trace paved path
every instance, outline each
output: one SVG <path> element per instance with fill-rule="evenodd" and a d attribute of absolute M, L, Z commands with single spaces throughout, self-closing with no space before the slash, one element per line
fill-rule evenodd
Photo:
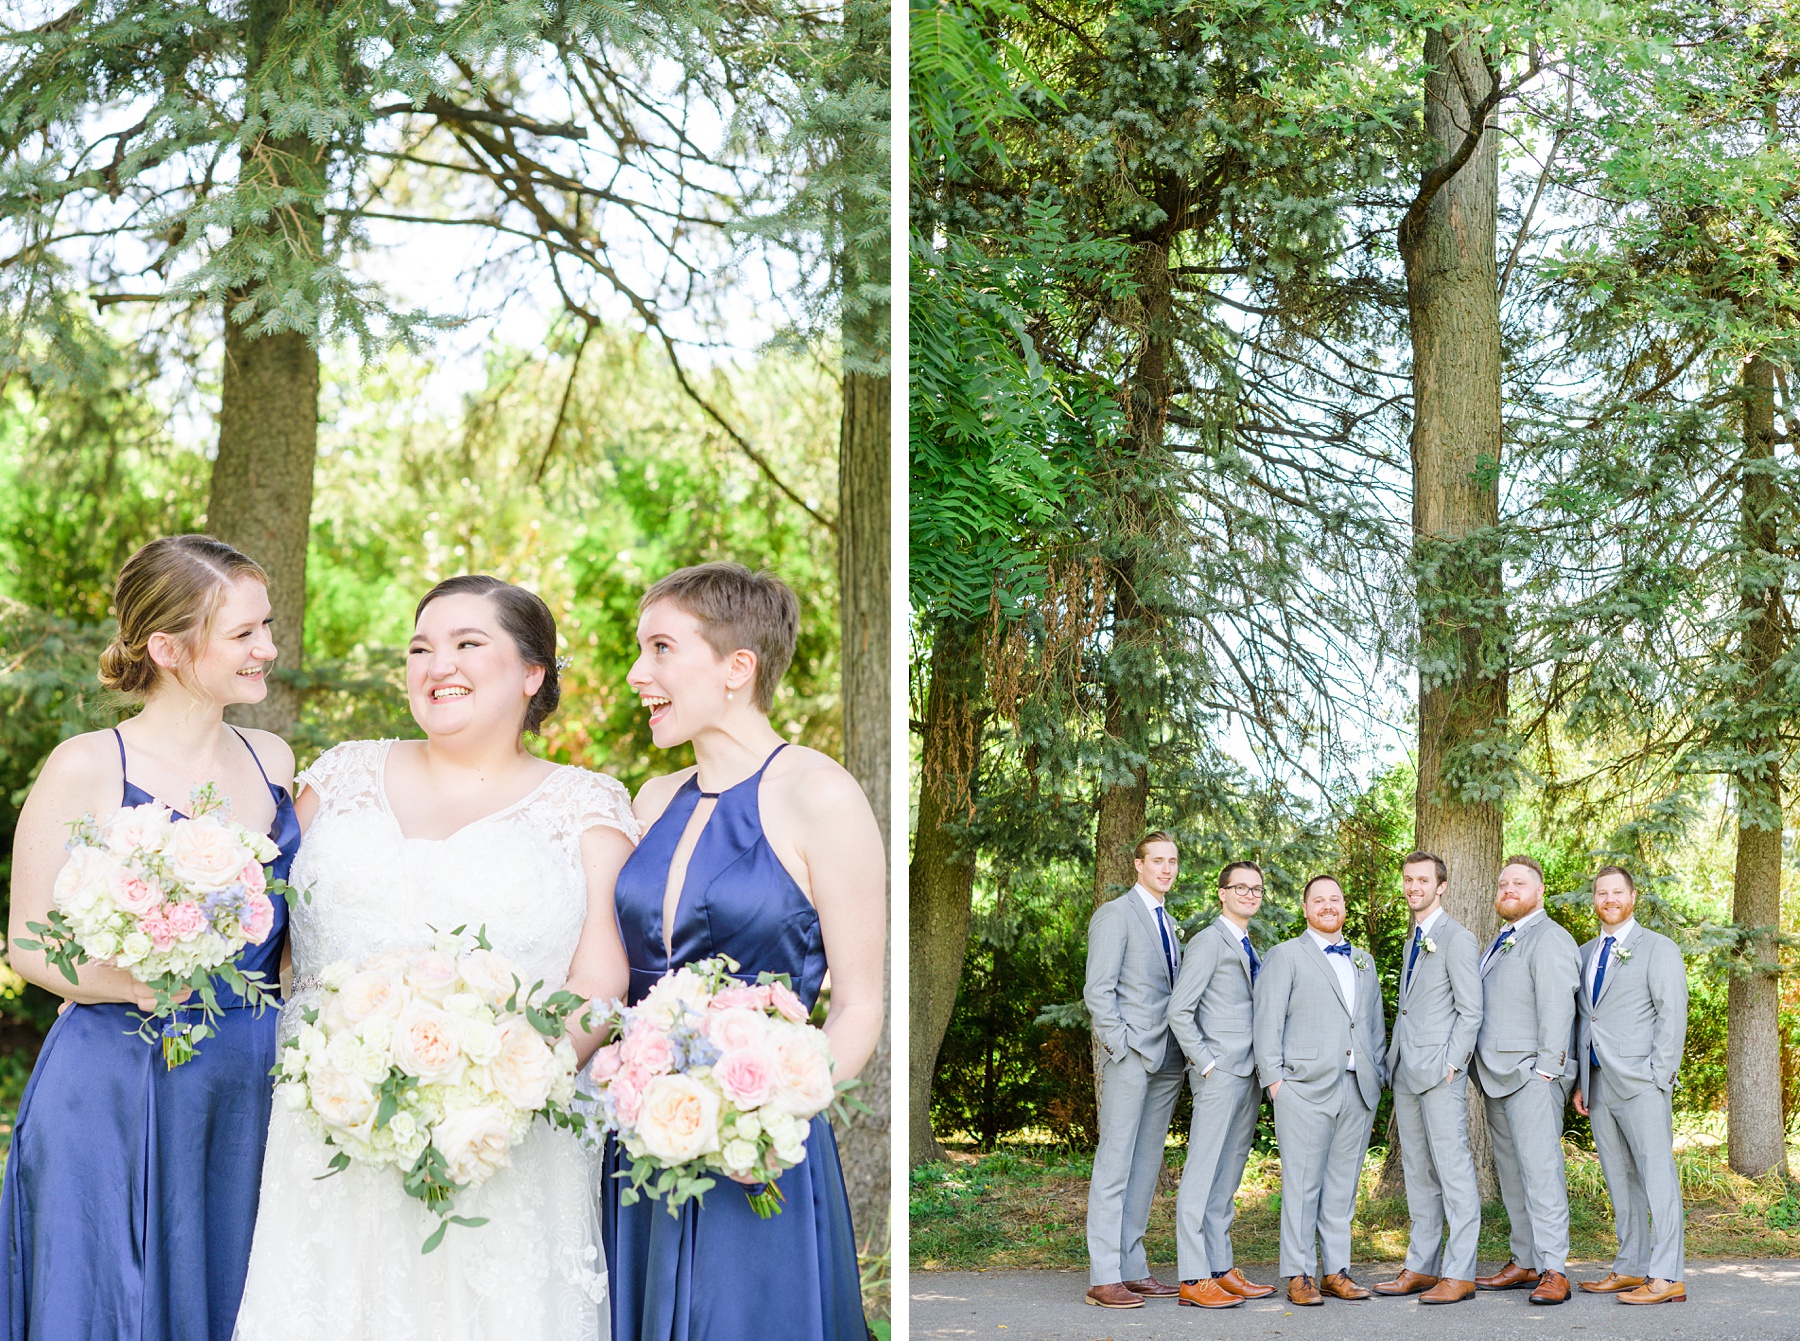
<path fill-rule="evenodd" d="M 1088 1281 L 1081 1271 L 911 1272 L 910 1336 L 921 1339 L 995 1338 L 1004 1341 L 1226 1341 L 1255 1338 L 1348 1341 L 1404 1338 L 1408 1341 L 1534 1341 L 1674 1341 L 1791 1341 L 1800 1335 L 1800 1259 L 1689 1262 L 1686 1304 L 1632 1308 L 1606 1298 L 1579 1295 L 1558 1307 L 1531 1307 L 1524 1292 L 1478 1293 L 1474 1299 L 1454 1306 L 1425 1307 L 1412 1300 L 1375 1299 L 1354 1304 L 1331 1300 L 1319 1308 L 1292 1308 L 1281 1294 L 1229 1310 L 1204 1310 L 1157 1301 L 1135 1310 L 1101 1310 L 1081 1302 Z M 1398 1266 L 1353 1267 L 1352 1276 L 1364 1284 L 1393 1277 Z M 1604 1269 L 1574 1266 L 1574 1280 L 1598 1278 Z M 1246 1272 L 1261 1284 L 1275 1281 L 1269 1267 Z M 1155 1269 L 1160 1279 L 1174 1280 L 1173 1265 Z"/>

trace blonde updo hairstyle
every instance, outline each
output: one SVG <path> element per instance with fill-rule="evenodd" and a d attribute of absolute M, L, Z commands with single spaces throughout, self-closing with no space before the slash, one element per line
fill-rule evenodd
<path fill-rule="evenodd" d="M 154 633 L 169 635 L 192 656 L 198 652 L 232 583 L 248 577 L 267 585 L 269 579 L 260 565 L 224 542 L 206 535 L 190 534 L 152 540 L 131 556 L 120 571 L 113 597 L 119 632 L 100 656 L 99 677 L 104 687 L 125 698 L 139 702 L 155 688 L 163 672 L 150 655 L 148 643 Z"/>

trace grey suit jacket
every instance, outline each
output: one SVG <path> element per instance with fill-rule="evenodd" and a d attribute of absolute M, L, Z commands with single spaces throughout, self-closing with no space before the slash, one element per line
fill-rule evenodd
<path fill-rule="evenodd" d="M 1265 955 L 1254 993 L 1254 1048 L 1259 1081 L 1264 1088 L 1281 1081 L 1311 1102 L 1322 1102 L 1332 1095 L 1352 1054 L 1357 1084 L 1368 1107 L 1375 1108 L 1385 1079 L 1385 1022 L 1379 985 L 1372 961 L 1365 950 L 1355 950 L 1356 986 L 1354 1018 L 1345 1001 L 1336 973 L 1311 935 L 1303 933 L 1274 947 Z"/>
<path fill-rule="evenodd" d="M 1514 935 L 1512 950 L 1492 955 L 1482 976 L 1483 1014 L 1475 1052 L 1483 1093 L 1498 1098 L 1514 1093 L 1538 1072 L 1571 1080 L 1575 1077 L 1574 1028 L 1580 973 L 1578 950 L 1572 936 L 1545 913 Z"/>
<path fill-rule="evenodd" d="M 1215 1065 L 1232 1075 L 1249 1076 L 1254 1071 L 1252 975 L 1237 932 L 1222 916 L 1196 934 L 1183 949 L 1180 972 L 1168 1005 L 1169 1028 L 1196 1075 Z"/>
<path fill-rule="evenodd" d="M 1135 888 L 1099 907 L 1090 921 L 1084 998 L 1096 1035 L 1108 1057 L 1117 1060 L 1135 1052 L 1153 1070 L 1160 1069 L 1180 1056 L 1168 1027 L 1167 1006 L 1173 984 L 1157 924 Z M 1177 934 L 1172 940 L 1178 960 L 1182 947 Z"/>
<path fill-rule="evenodd" d="M 1589 1046 L 1593 1048 L 1604 1071 L 1606 1093 L 1623 1101 L 1651 1087 L 1670 1092 L 1683 1055 L 1687 1018 L 1688 992 L 1684 962 L 1678 946 L 1667 937 L 1636 924 L 1627 937 L 1617 944 L 1595 1004 L 1586 988 L 1588 965 L 1604 941 L 1601 936 L 1584 943 L 1580 949 L 1581 987 L 1578 991 L 1579 1026 L 1578 1059 L 1584 1094 L 1590 1085 Z M 1617 956 L 1621 950 L 1629 957 L 1621 961 Z"/>
<path fill-rule="evenodd" d="M 1480 949 L 1473 934 L 1444 912 L 1435 920 L 1428 938 L 1435 950 L 1420 949 L 1408 982 L 1405 962 L 1413 947 L 1410 933 L 1402 952 L 1398 1009 L 1388 1054 L 1388 1070 L 1394 1090 L 1418 1095 L 1444 1082 L 1450 1069 L 1466 1073 L 1482 1020 L 1482 986 L 1478 966 Z"/>

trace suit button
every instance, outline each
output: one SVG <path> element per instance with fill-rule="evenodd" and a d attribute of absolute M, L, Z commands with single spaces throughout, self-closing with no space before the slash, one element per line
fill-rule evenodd
<path fill-rule="evenodd" d="M 1346 1053 L 1347 1057 L 1353 1056 L 1353 1050 L 1347 1050 Z"/>
<path fill-rule="evenodd" d="M 1407 1014 L 1407 1010 L 1403 1008 L 1400 1013 L 1403 1016 Z"/>

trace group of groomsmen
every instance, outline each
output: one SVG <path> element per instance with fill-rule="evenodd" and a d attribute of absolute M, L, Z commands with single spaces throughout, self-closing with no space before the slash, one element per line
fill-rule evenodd
<path fill-rule="evenodd" d="M 1163 902 L 1179 871 L 1179 850 L 1169 833 L 1150 832 L 1135 847 L 1136 886 L 1098 909 L 1091 923 L 1084 997 L 1104 1059 L 1087 1225 L 1092 1305 L 1132 1309 L 1153 1298 L 1218 1309 L 1275 1293 L 1235 1268 L 1229 1232 L 1264 1090 L 1272 1101 L 1281 1168 L 1280 1273 L 1296 1306 L 1371 1297 L 1348 1273 L 1355 1199 L 1382 1086 L 1392 1087 L 1412 1233 L 1403 1271 L 1372 1292 L 1449 1305 L 1483 1290 L 1529 1289 L 1533 1305 L 1566 1302 L 1569 1217 L 1562 1136 L 1566 1101 L 1588 1117 L 1615 1215 L 1619 1249 L 1608 1274 L 1579 1288 L 1633 1305 L 1684 1301 L 1684 1220 L 1672 1138 L 1672 1089 L 1685 1042 L 1688 989 L 1679 947 L 1635 921 L 1633 877 L 1616 865 L 1602 868 L 1592 885 L 1601 934 L 1581 946 L 1545 913 L 1543 869 L 1529 856 L 1506 857 L 1493 902 L 1505 926 L 1486 949 L 1442 908 L 1449 874 L 1441 858 L 1413 851 L 1400 864 L 1410 918 L 1390 1039 L 1373 957 L 1344 940 L 1345 892 L 1332 875 L 1312 876 L 1301 895 L 1306 930 L 1260 954 L 1247 931 L 1265 896 L 1257 863 L 1229 862 L 1218 875 L 1219 916 L 1184 944 Z M 1176 1203 L 1180 1285 L 1158 1282 L 1148 1268 L 1143 1238 L 1183 1077 L 1192 1088 L 1192 1126 Z M 1511 1259 L 1494 1275 L 1476 1276 L 1480 1205 L 1466 1113 L 1473 1067 L 1511 1228 Z"/>

